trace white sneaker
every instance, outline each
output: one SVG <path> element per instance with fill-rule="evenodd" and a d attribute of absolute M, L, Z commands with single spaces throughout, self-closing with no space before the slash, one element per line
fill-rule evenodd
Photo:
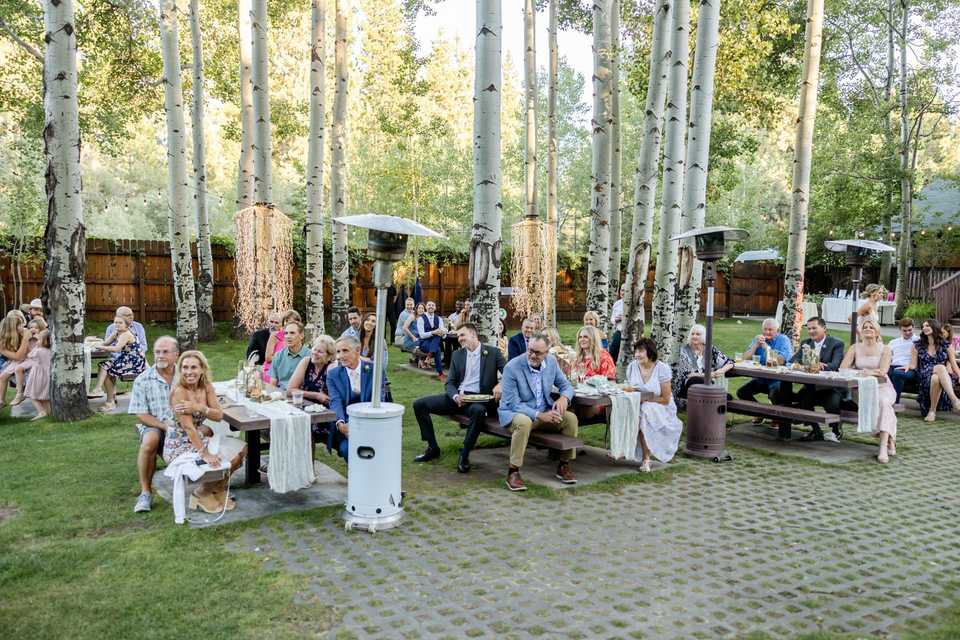
<path fill-rule="evenodd" d="M 134 508 L 134 513 L 147 512 L 151 511 L 152 503 L 152 494 L 148 492 L 144 492 L 139 495 Z"/>
<path fill-rule="evenodd" d="M 833 442 L 836 443 L 840 441 L 836 434 L 832 432 L 827 432 L 823 434 L 823 440 Z"/>

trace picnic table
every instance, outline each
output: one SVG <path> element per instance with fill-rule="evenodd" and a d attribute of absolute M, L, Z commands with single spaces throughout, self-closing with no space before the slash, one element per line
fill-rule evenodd
<path fill-rule="evenodd" d="M 813 423 L 830 426 L 842 423 L 857 424 L 858 412 L 842 410 L 836 414 L 819 411 L 813 411 L 792 407 L 735 399 L 727 402 L 728 411 L 759 417 L 772 418 L 780 423 L 779 434 L 782 439 L 790 439 L 792 422 Z M 852 390 L 858 388 L 858 376 L 836 372 L 809 373 L 783 366 L 767 367 L 750 363 L 738 363 L 729 371 L 728 376 L 744 376 L 778 381 L 793 384 L 812 384 L 816 386 Z"/>
<path fill-rule="evenodd" d="M 245 467 L 245 481 L 249 486 L 260 482 L 259 470 L 262 447 L 261 434 L 270 430 L 270 419 L 262 415 L 246 404 L 227 404 L 223 409 L 223 420 L 229 424 L 232 430 L 243 432 L 247 447 L 247 451 Z M 335 422 L 336 414 L 328 409 L 309 413 L 312 425 Z M 305 406 L 313 403 L 305 401 Z"/>

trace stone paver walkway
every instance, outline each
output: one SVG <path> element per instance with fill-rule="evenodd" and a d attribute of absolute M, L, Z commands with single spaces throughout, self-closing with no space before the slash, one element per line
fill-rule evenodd
<path fill-rule="evenodd" d="M 626 485 L 619 493 L 581 491 L 554 499 L 510 494 L 505 490 L 479 488 L 456 495 L 419 495 L 410 500 L 406 521 L 400 529 L 376 534 L 346 533 L 336 516 L 319 525 L 293 522 L 268 522 L 245 534 L 235 548 L 267 556 L 265 566 L 305 574 L 317 604 L 335 606 L 343 618 L 328 637 L 407 638 L 733 638 L 758 630 L 778 639 L 816 631 L 896 635 L 937 624 L 937 612 L 957 598 L 954 581 L 960 573 L 960 464 L 960 425 L 940 422 L 930 427 L 914 419 L 901 421 L 900 454 L 886 468 L 871 462 L 825 465 L 738 449 L 733 463 L 689 462 L 665 481 Z"/>

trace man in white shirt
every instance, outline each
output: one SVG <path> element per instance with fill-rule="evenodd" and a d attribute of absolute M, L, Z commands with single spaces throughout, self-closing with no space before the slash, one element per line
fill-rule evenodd
<path fill-rule="evenodd" d="M 441 457 L 441 450 L 436 440 L 431 414 L 440 415 L 466 414 L 470 420 L 457 465 L 458 472 L 465 473 L 470 470 L 469 455 L 481 431 L 485 417 L 496 415 L 500 389 L 498 382 L 498 373 L 502 371 L 506 361 L 498 348 L 481 344 L 475 325 L 465 322 L 458 331 L 458 337 L 461 348 L 452 355 L 450 371 L 443 394 L 421 397 L 414 402 L 413 407 L 423 440 L 427 443 L 426 451 L 415 458 L 415 462 L 425 462 Z M 471 394 L 493 395 L 494 401 L 465 403 L 462 396 Z"/>
<path fill-rule="evenodd" d="M 417 333 L 419 340 L 418 349 L 425 354 L 432 354 L 434 358 L 435 369 L 441 382 L 444 381 L 443 366 L 441 350 L 441 338 L 446 332 L 442 318 L 436 314 L 436 304 L 429 300 L 426 304 L 426 312 L 418 319 Z"/>
<path fill-rule="evenodd" d="M 617 300 L 613 303 L 610 320 L 613 331 L 609 344 L 609 352 L 614 362 L 617 362 L 620 350 L 621 337 L 623 326 L 624 300 L 624 287 L 621 286 Z"/>
<path fill-rule="evenodd" d="M 904 318 L 899 322 L 900 336 L 890 341 L 891 358 L 888 376 L 896 391 L 896 403 L 900 404 L 901 394 L 907 382 L 916 383 L 916 371 L 908 368 L 911 362 L 914 349 L 919 336 L 914 334 L 914 324 L 912 318 Z"/>

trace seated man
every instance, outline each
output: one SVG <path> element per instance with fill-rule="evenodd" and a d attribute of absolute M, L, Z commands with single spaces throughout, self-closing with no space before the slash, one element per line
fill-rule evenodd
<path fill-rule="evenodd" d="M 439 378 L 443 382 L 443 366 L 441 352 L 441 339 L 446 333 L 443 320 L 436 312 L 436 304 L 432 301 L 428 301 L 425 308 L 426 312 L 417 320 L 417 334 L 419 339 L 418 348 L 422 353 L 432 355 L 434 359 L 434 366 Z"/>
<path fill-rule="evenodd" d="M 280 329 L 281 319 L 279 312 L 274 311 L 269 314 L 267 320 L 267 325 L 263 328 L 252 333 L 249 340 L 246 352 L 246 358 L 249 359 L 253 353 L 257 355 L 256 364 L 263 364 L 266 360 L 265 358 L 267 346 L 271 335 Z"/>
<path fill-rule="evenodd" d="M 775 359 L 776 363 L 781 365 L 786 363 L 792 356 L 792 348 L 789 338 L 785 335 L 779 332 L 779 326 L 774 318 L 766 318 L 762 324 L 762 332 L 753 341 L 744 355 L 744 360 L 750 360 L 755 354 L 759 355 L 761 365 L 766 365 L 768 356 Z M 737 390 L 737 397 L 742 400 L 756 401 L 756 393 L 766 393 L 773 403 L 778 402 L 780 381 L 753 378 Z M 753 421 L 759 423 L 761 418 Z"/>
<path fill-rule="evenodd" d="M 349 451 L 348 436 L 349 436 L 347 407 L 352 404 L 371 401 L 373 389 L 373 363 L 360 358 L 360 344 L 358 340 L 349 336 L 343 336 L 336 341 L 336 352 L 339 365 L 328 369 L 327 382 L 330 410 L 336 414 L 336 423 L 331 427 L 327 425 L 326 434 L 328 451 L 334 450 L 347 461 Z M 385 372 L 381 389 L 381 401 L 385 399 L 386 377 Z"/>
<path fill-rule="evenodd" d="M 578 433 L 577 416 L 566 409 L 573 397 L 573 387 L 560 370 L 555 358 L 548 354 L 549 345 L 547 337 L 539 332 L 529 337 L 527 355 L 510 360 L 504 368 L 502 380 L 502 394 L 499 410 L 499 423 L 511 431 L 510 459 L 506 484 L 511 491 L 522 491 L 526 488 L 519 473 L 531 431 L 537 429 L 562 433 L 575 438 Z M 570 468 L 570 461 L 575 458 L 576 450 L 560 451 L 560 461 L 555 476 L 566 485 L 576 483 L 576 479 Z M 561 395 L 555 403 L 551 401 L 551 391 L 555 385 Z"/>
<path fill-rule="evenodd" d="M 273 385 L 282 390 L 286 389 L 292 375 L 303 360 L 310 357 L 311 350 L 304 345 L 304 327 L 300 322 L 291 321 L 284 328 L 284 348 L 273 356 L 270 371 L 271 381 Z"/>
<path fill-rule="evenodd" d="M 916 370 L 907 370 L 912 358 L 912 353 L 920 336 L 914 334 L 914 324 L 912 318 L 904 318 L 899 322 L 900 336 L 890 341 L 891 359 L 888 376 L 896 392 L 896 403 L 899 404 L 902 392 L 907 382 L 916 382 Z"/>
<path fill-rule="evenodd" d="M 535 323 L 533 318 L 527 318 L 522 321 L 520 332 L 511 337 L 508 346 L 508 354 L 507 361 L 511 360 L 527 352 L 529 338 L 534 332 Z"/>
<path fill-rule="evenodd" d="M 470 420 L 456 468 L 461 474 L 470 471 L 469 456 L 483 427 L 483 421 L 487 415 L 495 415 L 497 408 L 496 401 L 500 394 L 500 386 L 497 382 L 499 372 L 503 370 L 505 362 L 501 352 L 495 347 L 481 344 L 476 326 L 466 322 L 458 331 L 458 337 L 461 347 L 453 354 L 449 375 L 446 381 L 444 394 L 421 397 L 414 402 L 413 407 L 423 440 L 427 443 L 427 451 L 415 458 L 415 462 L 425 462 L 441 457 L 441 451 L 436 441 L 434 429 L 430 414 L 443 415 L 466 414 Z M 466 403 L 462 400 L 463 394 L 493 394 L 496 400 L 488 403 Z"/>
<path fill-rule="evenodd" d="M 131 308 L 126 306 L 122 306 L 117 308 L 115 316 L 123 318 L 127 323 L 130 330 L 136 338 L 141 354 L 146 355 L 148 348 L 147 340 L 145 330 L 142 324 L 135 320 L 133 312 Z M 106 330 L 104 341 L 105 344 L 111 344 L 117 327 L 113 324 L 109 324 Z M 116 358 L 118 354 L 116 354 L 112 357 Z"/>
<path fill-rule="evenodd" d="M 359 339 L 360 335 L 361 324 L 362 316 L 358 307 L 354 306 L 348 307 L 347 315 L 348 327 L 342 332 L 341 337 L 345 337 L 347 336 Z"/>
<path fill-rule="evenodd" d="M 162 454 L 166 429 L 175 422 L 170 397 L 176 363 L 179 353 L 179 346 L 175 338 L 168 336 L 162 336 L 155 341 L 153 351 L 154 365 L 144 370 L 134 381 L 129 405 L 128 413 L 138 415 L 139 449 L 137 463 L 141 491 L 134 506 L 134 512 L 146 512 L 152 509 L 152 478 L 156 468 L 156 457 Z"/>
<path fill-rule="evenodd" d="M 449 368 L 453 352 L 458 348 L 459 342 L 459 334 L 455 335 L 450 334 L 456 332 L 462 324 L 462 312 L 464 305 L 463 301 L 457 300 L 455 304 L 455 311 L 447 317 L 447 333 L 442 337 L 443 360 L 444 366 Z"/>
<path fill-rule="evenodd" d="M 821 317 L 812 317 L 806 323 L 809 338 L 800 343 L 800 348 L 791 358 L 791 363 L 801 363 L 803 354 L 803 346 L 808 346 L 818 357 L 821 371 L 837 371 L 843 359 L 845 347 L 841 341 L 827 334 L 826 324 Z M 812 410 L 819 405 L 828 413 L 838 413 L 844 396 L 843 390 L 833 387 L 828 387 L 805 384 L 800 393 L 800 405 L 803 409 Z M 825 438 L 819 425 L 813 423 L 811 432 L 802 438 L 803 441 L 824 440 Z M 781 382 L 781 397 L 785 404 L 789 404 L 792 397 L 791 384 Z M 840 425 L 834 425 L 832 429 L 833 433 L 828 437 L 832 441 L 836 441 L 843 437 Z"/>

